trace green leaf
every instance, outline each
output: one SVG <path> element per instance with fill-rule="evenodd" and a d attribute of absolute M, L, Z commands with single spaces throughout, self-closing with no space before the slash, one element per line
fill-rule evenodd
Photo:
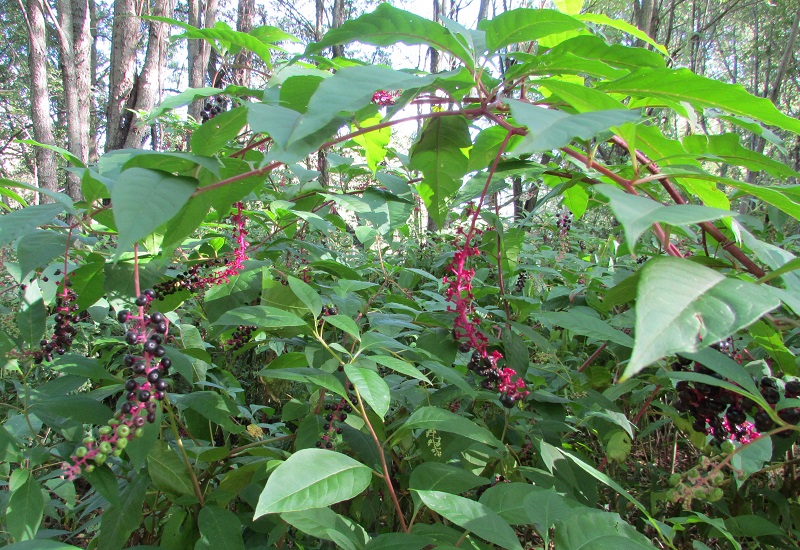
<path fill-rule="evenodd" d="M 621 79 L 596 85 L 598 89 L 608 92 L 628 94 L 632 96 L 645 98 L 651 101 L 661 98 L 670 102 L 688 102 L 696 107 L 718 109 L 733 114 L 748 117 L 800 134 L 800 120 L 788 116 L 779 111 L 770 100 L 753 96 L 740 84 L 728 84 L 698 75 L 687 69 L 682 69 L 663 69 L 641 70 Z"/>
<path fill-rule="evenodd" d="M 487 429 L 477 425 L 472 421 L 449 411 L 429 406 L 418 408 L 401 427 L 400 431 L 420 429 L 432 429 L 456 434 L 478 442 L 485 443 L 500 449 L 504 449 L 504 445 Z"/>
<path fill-rule="evenodd" d="M 673 225 L 685 225 L 714 220 L 735 215 L 732 211 L 693 205 L 675 205 L 665 206 L 658 202 L 648 198 L 629 194 L 611 185 L 603 184 L 593 187 L 599 192 L 609 198 L 610 207 L 625 230 L 626 241 L 630 250 L 634 250 L 635 244 L 641 235 L 645 231 L 655 223 L 661 222 Z"/>
<path fill-rule="evenodd" d="M 439 491 L 433 491 L 415 490 L 426 506 L 457 525 L 492 543 L 511 550 L 523 550 L 514 531 L 504 520 L 488 507 L 478 502 L 462 497 Z"/>
<path fill-rule="evenodd" d="M 432 544 L 432 540 L 428 538 L 410 534 L 400 533 L 386 533 L 377 536 L 370 540 L 364 549 L 369 550 L 420 550 Z"/>
<path fill-rule="evenodd" d="M 585 24 L 570 16 L 551 9 L 533 9 L 521 8 L 504 12 L 493 19 L 481 24 L 480 28 L 486 32 L 486 44 L 490 52 L 496 52 L 511 44 L 522 42 L 532 42 L 547 36 L 573 30 L 585 29 Z"/>
<path fill-rule="evenodd" d="M 777 363 L 781 371 L 790 376 L 797 376 L 797 368 L 795 364 L 795 355 L 788 349 L 784 343 L 781 332 L 764 322 L 760 321 L 753 324 L 749 329 L 749 333 L 753 338 Z"/>
<path fill-rule="evenodd" d="M 64 205 L 57 203 L 28 206 L 0 216 L 0 246 L 4 246 L 21 236 L 32 233 L 35 228 L 53 221 L 58 215 L 64 211 Z"/>
<path fill-rule="evenodd" d="M 16 542 L 33 539 L 37 533 L 43 517 L 45 501 L 40 484 L 27 470 L 16 470 L 15 485 L 20 482 L 20 477 L 25 477 L 25 481 L 13 488 L 9 499 L 4 522 L 9 533 Z M 17 474 L 18 471 L 24 475 Z"/>
<path fill-rule="evenodd" d="M 349 379 L 353 384 L 361 397 L 373 410 L 382 420 L 389 410 L 390 400 L 390 391 L 387 383 L 381 378 L 379 374 L 369 369 L 358 367 L 351 365 L 345 365 L 344 370 Z"/>
<path fill-rule="evenodd" d="M 53 259 L 65 254 L 66 250 L 67 238 L 65 234 L 53 231 L 34 231 L 22 237 L 19 241 L 17 247 L 17 255 L 20 265 L 20 272 L 22 276 L 27 275 L 37 268 L 47 265 Z"/>
<path fill-rule="evenodd" d="M 178 496 L 195 494 L 191 479 L 187 471 L 187 465 L 165 441 L 159 441 L 153 447 L 147 456 L 147 462 L 148 472 L 155 486 L 159 489 L 169 494 Z"/>
<path fill-rule="evenodd" d="M 345 550 L 359 550 L 363 548 L 369 537 L 362 527 L 349 519 L 333 511 L 329 508 L 317 508 L 313 509 L 293 512 L 286 512 L 281 515 L 281 519 L 306 534 L 314 537 L 334 542 L 338 548 Z"/>
<path fill-rule="evenodd" d="M 653 546 L 649 539 L 628 524 L 617 514 L 587 509 L 580 515 L 580 521 L 560 521 L 556 523 L 555 536 L 555 544 L 557 548 L 563 548 L 576 549 L 583 548 L 595 550 L 628 550 L 645 549 L 652 550 Z"/>
<path fill-rule="evenodd" d="M 651 45 L 657 50 L 666 56 L 670 56 L 665 46 L 655 41 L 647 34 L 643 31 L 627 22 L 619 19 L 613 19 L 603 14 L 587 13 L 585 14 L 576 15 L 576 19 L 587 22 L 593 23 L 599 25 L 609 26 L 627 33 L 642 41 Z"/>
<path fill-rule="evenodd" d="M 194 550 L 244 550 L 245 546 L 243 538 L 241 521 L 234 513 L 226 509 L 211 505 L 207 505 L 200 509 L 197 520 L 200 533 L 200 538 L 194 546 Z"/>
<path fill-rule="evenodd" d="M 421 381 L 427 384 L 431 383 L 427 377 L 415 367 L 409 363 L 400 359 L 394 357 L 381 355 L 372 355 L 368 358 L 379 364 L 394 371 L 404 375 Z"/>
<path fill-rule="evenodd" d="M 210 156 L 216 154 L 220 151 L 239 134 L 246 124 L 248 111 L 243 107 L 238 107 L 228 111 L 224 112 L 207 121 L 194 131 L 191 138 L 191 151 L 197 155 Z"/>
<path fill-rule="evenodd" d="M 343 315 L 331 315 L 324 318 L 325 322 L 341 330 L 355 339 L 360 341 L 360 333 L 359 328 L 355 321 L 350 317 Z"/>
<path fill-rule="evenodd" d="M 232 433 L 240 433 L 245 431 L 244 427 L 232 421 L 231 418 L 239 415 L 239 410 L 233 401 L 229 398 L 218 393 L 210 391 L 196 391 L 189 394 L 180 396 L 180 400 L 176 399 L 182 407 L 191 409 L 199 413 L 206 418 L 218 424 L 226 430 Z"/>
<path fill-rule="evenodd" d="M 431 462 L 425 462 L 414 468 L 409 479 L 409 488 L 416 490 L 432 490 L 455 494 L 459 494 L 480 486 L 490 484 L 489 480 L 464 469 L 453 465 Z M 412 490 L 411 495 L 415 505 L 415 510 L 418 510 L 422 499 Z"/>
<path fill-rule="evenodd" d="M 289 276 L 287 279 L 291 290 L 303 303 L 309 310 L 316 319 L 320 316 L 322 309 L 322 304 L 318 293 L 309 285 L 303 281 L 294 277 Z"/>
<path fill-rule="evenodd" d="M 305 55 L 315 54 L 330 46 L 358 41 L 362 43 L 378 46 L 388 46 L 400 43 L 408 45 L 426 45 L 451 54 L 462 61 L 470 68 L 474 68 L 474 53 L 468 50 L 463 43 L 442 26 L 416 14 L 398 9 L 387 3 L 381 3 L 375 10 L 356 19 L 347 21 L 340 27 L 329 31 L 319 42 L 310 44 L 306 50 Z"/>
<path fill-rule="evenodd" d="M 255 326 L 261 328 L 272 328 L 302 326 L 306 326 L 306 321 L 299 317 L 293 314 L 274 307 L 266 306 L 243 306 L 224 313 L 212 324 L 217 325 L 230 325 L 234 326 L 243 325 Z"/>
<path fill-rule="evenodd" d="M 800 176 L 800 174 L 788 166 L 765 155 L 749 149 L 740 144 L 741 137 L 733 132 L 720 135 L 709 135 L 695 134 L 683 137 L 682 142 L 688 156 L 698 159 L 706 159 L 712 161 L 719 161 L 744 167 L 754 171 L 765 171 L 777 178 L 785 179 Z"/>
<path fill-rule="evenodd" d="M 49 425 L 54 426 L 62 426 L 79 423 L 101 425 L 110 419 L 113 415 L 112 411 L 102 403 L 84 394 L 77 395 L 49 396 L 44 395 L 32 403 L 30 410 Z"/>
<path fill-rule="evenodd" d="M 417 185 L 417 189 L 430 215 L 441 228 L 448 213 L 447 200 L 455 196 L 461 185 L 461 179 L 468 171 L 468 157 L 464 151 L 471 146 L 468 123 L 466 118 L 459 116 L 431 118 L 425 125 L 418 140 L 410 150 L 410 169 L 423 171 L 423 181 Z"/>
<path fill-rule="evenodd" d="M 119 150 L 121 154 L 128 152 L 130 157 L 122 166 L 123 170 L 134 168 L 142 168 L 177 174 L 197 171 L 198 167 L 202 167 L 215 175 L 219 175 L 219 162 L 216 158 L 201 156 L 195 154 L 179 152 L 172 152 L 152 151 L 137 149 Z"/>
<path fill-rule="evenodd" d="M 641 270 L 636 308 L 636 340 L 631 359 L 623 374 L 623 379 L 629 378 L 650 364 L 664 356 L 682 352 L 693 352 L 725 338 L 754 322 L 764 314 L 778 307 L 780 303 L 773 294 L 757 285 L 736 279 L 729 279 L 709 268 L 684 260 L 673 258 L 653 258 Z"/>
<path fill-rule="evenodd" d="M 12 544 L 2 547 L 6 550 L 80 550 L 79 547 L 56 541 L 39 539 L 35 540 L 30 540 Z"/>
<path fill-rule="evenodd" d="M 259 371 L 259 375 L 268 378 L 281 379 L 313 384 L 324 388 L 340 396 L 344 397 L 346 393 L 345 389 L 341 382 L 332 374 L 318 369 L 310 368 L 286 368 L 272 369 L 268 367 Z"/>
<path fill-rule="evenodd" d="M 580 185 L 576 185 L 564 190 L 563 196 L 563 203 L 571 212 L 576 220 L 581 218 L 586 211 L 589 200 L 589 196 L 586 190 Z"/>
<path fill-rule="evenodd" d="M 298 511 L 325 507 L 356 496 L 366 489 L 372 479 L 372 470 L 366 466 L 347 456 L 334 451 L 319 449 L 303 449 L 292 455 L 272 472 L 259 498 L 254 517 L 258 518 L 266 514 Z"/>
<path fill-rule="evenodd" d="M 122 491 L 119 505 L 113 504 L 104 510 L 100 526 L 100 532 L 97 545 L 97 550 L 118 550 L 124 547 L 126 542 L 133 531 L 141 526 L 141 520 L 143 513 L 146 491 L 150 481 L 147 475 L 141 472 L 134 474 L 132 478 Z"/>
<path fill-rule="evenodd" d="M 72 289 L 78 296 L 76 302 L 80 309 L 86 309 L 102 298 L 105 293 L 105 258 L 98 254 L 92 253 L 85 259 L 85 263 L 72 272 L 69 279 L 72 283 Z"/>
<path fill-rule="evenodd" d="M 553 0 L 554 6 L 561 12 L 570 15 L 575 15 L 580 13 L 584 3 L 584 0 Z"/>
<path fill-rule="evenodd" d="M 147 236 L 160 226 L 174 217 L 196 189 L 197 181 L 193 178 L 175 176 L 169 173 L 140 168 L 133 168 L 125 171 L 120 175 L 111 192 L 112 207 L 119 234 L 117 246 L 117 254 L 128 250 L 133 244 Z"/>
<path fill-rule="evenodd" d="M 363 147 L 368 167 L 375 173 L 378 165 L 386 156 L 392 133 L 391 127 L 386 127 L 378 129 L 356 136 L 352 138 L 353 142 Z M 382 117 L 376 116 L 360 122 L 359 129 L 366 129 L 382 122 Z"/>
<path fill-rule="evenodd" d="M 637 122 L 641 118 L 639 112 L 621 109 L 596 111 L 574 114 L 574 115 L 510 99 L 503 100 L 510 106 L 512 114 L 516 122 L 528 127 L 528 133 L 514 149 L 514 154 L 522 154 L 554 150 L 567 145 L 575 138 L 588 140 L 605 131 L 628 122 Z"/>
<path fill-rule="evenodd" d="M 594 317 L 573 311 L 567 312 L 544 312 L 536 315 L 539 319 L 555 326 L 560 326 L 578 334 L 599 340 L 613 342 L 626 347 L 632 348 L 634 344 L 634 340 L 629 336 L 623 332 L 615 329 L 603 321 Z"/>
<path fill-rule="evenodd" d="M 38 285 L 38 281 L 34 280 L 33 282 L 29 283 L 23 292 L 19 305 L 20 309 L 16 317 L 16 324 L 24 341 L 29 345 L 37 345 L 43 335 L 45 330 L 47 314 L 41 290 Z"/>
<path fill-rule="evenodd" d="M 84 471 L 83 475 L 89 482 L 95 490 L 113 505 L 119 505 L 120 501 L 120 495 L 119 486 L 115 475 L 107 464 L 104 464 L 99 466 L 95 466 L 94 470 L 90 472 Z"/>

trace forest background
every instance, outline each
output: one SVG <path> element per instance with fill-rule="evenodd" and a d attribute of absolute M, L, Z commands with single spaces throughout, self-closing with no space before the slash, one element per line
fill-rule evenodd
<path fill-rule="evenodd" d="M 0 0 L 0 178 L 1 310 L 0 543 L 12 548 L 456 548 L 796 548 L 800 539 L 800 480 L 796 442 L 800 421 L 800 285 L 797 246 L 800 162 L 800 2 L 665 0 L 533 3 L 491 0 L 413 2 L 165 1 Z"/>

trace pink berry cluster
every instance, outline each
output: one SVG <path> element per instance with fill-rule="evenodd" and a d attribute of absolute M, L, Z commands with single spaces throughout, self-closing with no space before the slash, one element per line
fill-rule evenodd
<path fill-rule="evenodd" d="M 205 277 L 201 277 L 195 285 L 198 287 L 205 287 L 228 283 L 231 277 L 238 275 L 243 269 L 245 261 L 249 259 L 246 250 L 250 243 L 246 239 L 248 232 L 245 228 L 246 218 L 243 212 L 244 206 L 242 202 L 238 202 L 234 205 L 238 211 L 230 218 L 234 224 L 234 237 L 236 241 L 236 248 L 233 259 L 227 263 L 224 269 Z"/>
<path fill-rule="evenodd" d="M 400 91 L 393 91 L 379 90 L 373 94 L 372 98 L 372 102 L 380 106 L 390 106 L 395 104 L 396 100 L 400 95 Z"/>
<path fill-rule="evenodd" d="M 145 313 L 157 295 L 153 289 L 147 289 L 135 301 L 140 313 L 135 315 L 125 309 L 118 313 L 118 321 L 129 326 L 124 339 L 130 345 L 142 345 L 141 354 L 126 354 L 123 359 L 124 366 L 131 369 L 133 375 L 125 382 L 126 400 L 108 424 L 98 429 L 98 437 L 87 436 L 71 457 L 70 461 L 63 464 L 64 476 L 72 480 L 83 472 L 91 472 L 95 466 L 103 464 L 111 456 L 120 456 L 130 440 L 143 434 L 143 425 L 155 422 L 160 401 L 166 397 L 169 381 L 166 377 L 172 364 L 170 359 L 165 357 L 166 349 L 163 345 L 168 332 L 169 322 L 161 312 Z"/>
<path fill-rule="evenodd" d="M 448 311 L 456 314 L 452 333 L 453 337 L 459 344 L 459 351 L 465 353 L 474 350 L 467 366 L 472 371 L 485 378 L 482 383 L 483 388 L 497 391 L 500 395 L 500 401 L 505 407 L 509 408 L 529 394 L 522 379 L 518 377 L 516 371 L 510 367 L 501 368 L 498 362 L 504 357 L 498 350 L 488 351 L 488 338 L 479 328 L 480 320 L 475 311 L 472 284 L 475 270 L 467 267 L 467 262 L 470 257 L 479 255 L 480 251 L 475 247 L 470 245 L 470 239 L 468 234 L 463 244 L 455 253 L 448 270 L 451 274 L 444 277 L 443 282 L 446 286 L 445 296 L 452 305 L 448 305 Z M 463 230 L 459 229 L 458 233 L 463 235 Z"/>

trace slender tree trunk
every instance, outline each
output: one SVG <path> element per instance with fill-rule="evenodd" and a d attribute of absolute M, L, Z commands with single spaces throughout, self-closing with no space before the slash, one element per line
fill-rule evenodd
<path fill-rule="evenodd" d="M 325 11 L 324 4 L 324 0 L 315 0 L 315 40 L 320 41 L 324 33 L 324 15 Z"/>
<path fill-rule="evenodd" d="M 91 24 L 88 0 L 58 0 L 58 15 L 57 19 L 64 90 L 67 125 L 68 150 L 83 162 L 88 162 L 89 148 L 91 97 L 91 50 L 92 40 L 90 28 Z M 68 172 L 66 190 L 67 194 L 75 200 L 81 199 L 80 181 L 77 175 Z"/>
<path fill-rule="evenodd" d="M 478 22 L 485 20 L 488 16 L 489 0 L 480 0 L 478 18 Z"/>
<path fill-rule="evenodd" d="M 33 125 L 34 139 L 40 143 L 51 145 L 55 144 L 53 125 L 50 109 L 49 90 L 47 79 L 46 32 L 44 9 L 41 0 L 27 0 L 27 8 L 26 21 L 28 26 L 30 46 L 28 59 L 30 67 L 31 83 L 31 118 Z M 57 170 L 57 163 L 55 152 L 49 149 L 37 147 L 35 153 L 37 183 L 40 188 L 57 191 L 58 187 Z M 53 202 L 51 198 L 41 193 L 39 202 Z"/>
<path fill-rule="evenodd" d="M 136 83 L 135 96 L 136 101 L 134 106 L 136 111 L 149 111 L 154 107 L 161 94 L 161 90 L 159 86 L 161 71 L 165 61 L 170 28 L 168 24 L 151 20 L 150 25 L 147 49 L 143 65 Z M 124 144 L 125 148 L 140 148 L 150 131 L 148 127 L 143 127 L 133 123 L 129 126 Z M 159 0 L 154 7 L 153 16 L 171 17 L 174 7 L 174 0 Z"/>
<path fill-rule="evenodd" d="M 334 0 L 332 15 L 332 28 L 340 28 L 344 21 L 344 0 Z M 344 45 L 334 45 L 332 48 L 333 57 L 344 57 Z"/>
<path fill-rule="evenodd" d="M 133 123 L 133 114 L 132 109 L 136 101 L 134 94 L 136 83 L 136 56 L 140 33 L 140 20 L 138 16 L 136 0 L 115 0 L 114 5 L 109 92 L 109 99 L 106 112 L 107 124 L 107 135 L 105 149 L 107 151 L 123 148 L 130 127 Z"/>
<path fill-rule="evenodd" d="M 100 123 L 100 109 L 97 101 L 98 97 L 97 91 L 98 87 L 97 73 L 98 59 L 97 42 L 98 36 L 97 29 L 98 25 L 96 0 L 89 0 L 90 24 L 91 43 L 90 64 L 90 83 L 92 92 L 90 99 L 91 103 L 90 118 L 89 153 L 89 162 L 96 163 L 99 157 L 98 148 L 98 130 Z"/>
<path fill-rule="evenodd" d="M 206 74 L 209 63 L 210 46 L 206 41 L 193 39 L 188 41 L 188 83 L 190 88 L 200 88 L 205 86 L 206 80 Z M 217 0 L 189 0 L 189 24 L 199 28 L 210 28 L 214 26 L 216 18 Z M 196 120 L 200 120 L 200 114 L 206 99 L 200 99 L 191 103 L 187 113 Z"/>
<path fill-rule="evenodd" d="M 250 86 L 250 80 L 252 57 L 252 52 L 248 50 L 243 50 L 235 56 L 233 71 L 232 83 L 242 86 Z M 247 33 L 252 31 L 254 27 L 255 9 L 255 0 L 239 0 L 238 4 L 237 31 Z"/>

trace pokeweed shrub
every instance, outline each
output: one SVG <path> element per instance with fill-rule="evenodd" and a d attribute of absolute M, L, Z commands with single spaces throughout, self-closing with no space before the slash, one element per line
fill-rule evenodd
<path fill-rule="evenodd" d="M 795 170 L 742 144 L 752 132 L 771 140 L 800 131 L 800 122 L 742 89 L 667 66 L 663 50 L 607 44 L 601 26 L 636 32 L 624 23 L 542 9 L 512 10 L 469 30 L 451 21 L 443 26 L 382 3 L 375 11 L 336 28 L 291 60 L 272 60 L 262 39 L 207 28 L 204 40 L 256 49 L 271 75 L 264 89 L 189 89 L 171 98 L 150 114 L 153 120 L 197 98 L 213 98 L 212 115 L 194 130 L 188 151 L 113 151 L 80 172 L 84 202 L 49 192 L 54 203 L 21 206 L 0 217 L 6 289 L 3 295 L 0 538 L 7 548 L 448 548 L 628 548 L 793 547 L 798 538 L 794 447 L 800 410 L 796 355 L 800 286 L 791 235 L 799 218 Z M 319 56 L 329 46 L 354 43 L 383 47 L 401 44 L 433 46 L 451 60 L 451 70 L 430 74 Z M 684 135 L 665 133 L 658 119 L 708 119 Z M 743 217 L 730 205 L 746 195 L 763 207 Z M 761 170 L 773 185 L 749 185 L 738 173 Z M 397 148 L 391 136 L 419 128 L 409 148 Z M 4 187 L 31 189 L 26 184 L 3 180 Z"/>

